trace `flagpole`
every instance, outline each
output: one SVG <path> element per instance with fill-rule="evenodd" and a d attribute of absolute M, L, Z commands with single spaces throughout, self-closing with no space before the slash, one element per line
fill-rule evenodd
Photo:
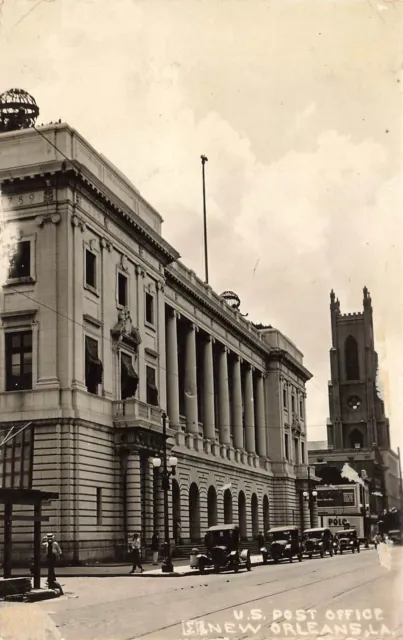
<path fill-rule="evenodd" d="M 202 173 L 203 195 L 203 210 L 204 232 L 204 250 L 205 272 L 205 282 L 207 285 L 209 281 L 208 262 L 208 250 L 207 227 L 206 200 L 205 187 L 205 164 L 208 160 L 207 156 L 201 155 L 202 167 Z"/>

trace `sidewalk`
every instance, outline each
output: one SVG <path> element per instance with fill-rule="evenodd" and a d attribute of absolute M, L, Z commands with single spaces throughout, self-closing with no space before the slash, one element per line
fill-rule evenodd
<path fill-rule="evenodd" d="M 189 560 L 183 559 L 173 560 L 174 572 L 170 573 L 162 572 L 161 567 L 155 567 L 150 563 L 143 563 L 144 570 L 143 574 L 137 571 L 133 574 L 130 573 L 132 567 L 131 563 L 100 564 L 76 567 L 57 567 L 56 570 L 57 579 L 71 577 L 77 578 L 88 577 L 100 578 L 113 577 L 181 577 L 195 574 L 199 575 L 198 569 L 190 569 Z M 12 570 L 12 577 L 29 576 L 29 569 L 16 568 Z M 263 564 L 261 555 L 255 555 L 251 555 L 252 566 L 256 566 Z M 43 567 L 40 574 L 46 579 L 47 572 L 46 567 Z M 209 574 L 212 570 L 206 570 Z"/>

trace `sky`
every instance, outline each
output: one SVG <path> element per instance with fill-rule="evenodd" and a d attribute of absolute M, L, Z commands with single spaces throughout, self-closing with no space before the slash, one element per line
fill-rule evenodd
<path fill-rule="evenodd" d="M 307 384 L 309 440 L 326 438 L 330 336 L 329 295 L 332 287 L 340 299 L 342 312 L 362 311 L 363 286 L 368 286 L 373 300 L 376 346 L 380 360 L 380 377 L 391 426 L 392 446 L 403 445 L 402 298 L 402 49 L 402 0 L 77 0 L 0 0 L 0 92 L 15 86 L 33 94 L 40 108 L 39 124 L 59 120 L 69 123 L 124 173 L 164 218 L 163 235 L 180 252 L 182 261 L 204 278 L 201 167 L 200 154 L 207 155 L 206 174 L 210 283 L 218 293 L 230 289 L 240 295 L 242 312 L 255 322 L 271 324 L 287 335 L 304 352 L 304 363 L 315 377 Z"/>

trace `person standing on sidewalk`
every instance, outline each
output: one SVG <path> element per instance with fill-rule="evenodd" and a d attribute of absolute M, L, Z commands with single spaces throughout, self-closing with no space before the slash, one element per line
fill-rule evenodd
<path fill-rule="evenodd" d="M 57 581 L 55 573 L 55 568 L 57 560 L 61 557 L 62 553 L 61 549 L 55 538 L 54 534 L 49 534 L 42 540 L 42 546 L 45 547 L 47 556 L 48 576 L 48 588 L 53 589 Z"/>
<path fill-rule="evenodd" d="M 151 543 L 151 548 L 153 556 L 153 564 L 155 567 L 158 563 L 158 557 L 160 545 L 160 541 L 159 534 L 158 532 L 154 532 Z"/>
<path fill-rule="evenodd" d="M 144 570 L 141 564 L 141 541 L 139 535 L 135 533 L 132 540 L 130 544 L 132 553 L 132 558 L 133 564 L 132 569 L 129 573 L 134 573 L 138 567 L 142 573 Z"/>

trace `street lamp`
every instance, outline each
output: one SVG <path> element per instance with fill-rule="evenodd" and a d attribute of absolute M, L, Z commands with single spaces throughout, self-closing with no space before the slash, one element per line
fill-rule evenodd
<path fill-rule="evenodd" d="M 162 481 L 162 487 L 164 494 L 164 559 L 161 568 L 163 572 L 173 572 L 173 566 L 171 556 L 169 526 L 169 515 L 168 492 L 170 488 L 169 478 L 176 475 L 176 469 L 178 461 L 175 456 L 170 456 L 167 460 L 167 443 L 166 422 L 167 416 L 165 412 L 162 415 L 163 439 L 162 459 L 156 455 L 152 461 L 154 469 L 159 469 Z"/>
<path fill-rule="evenodd" d="M 312 521 L 313 519 L 313 502 L 316 501 L 317 495 L 317 491 L 315 490 L 311 491 L 311 469 L 308 463 L 307 469 L 308 491 L 303 491 L 303 495 L 304 501 L 308 502 L 309 508 L 310 522 L 310 526 L 314 525 Z"/>

